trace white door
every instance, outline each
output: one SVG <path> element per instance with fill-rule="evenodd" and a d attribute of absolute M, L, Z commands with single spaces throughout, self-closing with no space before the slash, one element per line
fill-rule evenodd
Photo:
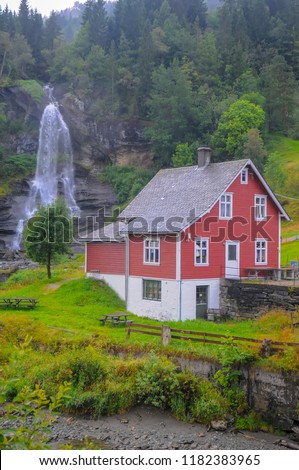
<path fill-rule="evenodd" d="M 239 242 L 235 241 L 227 241 L 226 244 L 226 256 L 225 273 L 225 277 L 229 279 L 239 279 L 240 275 L 240 262 L 239 258 L 240 254 L 240 247 Z"/>

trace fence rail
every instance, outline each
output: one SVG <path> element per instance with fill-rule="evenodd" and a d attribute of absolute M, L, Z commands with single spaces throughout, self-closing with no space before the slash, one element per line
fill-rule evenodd
<path fill-rule="evenodd" d="M 206 344 L 226 345 L 223 340 L 230 340 L 239 341 L 247 343 L 254 343 L 262 347 L 262 346 L 266 340 L 269 348 L 270 347 L 272 351 L 281 351 L 285 346 L 293 347 L 299 350 L 299 343 L 293 342 L 289 342 L 273 341 L 265 338 L 264 340 L 219 334 L 171 328 L 167 325 L 155 326 L 141 324 L 140 323 L 127 323 L 127 330 L 126 335 L 128 339 L 132 333 L 136 333 L 157 336 L 161 338 L 162 344 L 166 345 L 169 344 L 172 339 L 199 342 Z M 181 333 L 180 335 L 175 333 Z M 153 330 L 155 331 L 148 331 Z"/>

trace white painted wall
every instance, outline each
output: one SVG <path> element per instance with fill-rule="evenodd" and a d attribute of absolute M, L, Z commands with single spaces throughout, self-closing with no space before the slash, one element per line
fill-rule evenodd
<path fill-rule="evenodd" d="M 127 309 L 138 316 L 144 316 L 160 320 L 179 320 L 179 282 L 175 280 L 161 280 L 162 283 L 161 288 L 161 301 L 148 300 L 142 299 L 143 291 L 142 280 L 146 278 L 130 276 L 128 286 L 128 302 Z"/>
<path fill-rule="evenodd" d="M 208 295 L 208 308 L 215 309 L 219 309 L 220 279 L 201 279 L 199 280 L 183 280 L 181 288 L 182 296 L 181 300 L 182 316 L 182 320 L 192 319 L 196 319 L 196 286 L 209 286 Z"/>
<path fill-rule="evenodd" d="M 180 280 L 161 280 L 162 286 L 161 301 L 156 301 L 146 300 L 142 298 L 143 292 L 142 280 L 145 278 L 130 276 L 128 284 L 128 301 L 127 310 L 139 316 L 144 316 L 162 321 L 176 320 L 180 320 L 180 302 L 181 304 L 181 320 L 196 319 L 196 286 L 209 286 L 208 297 L 208 308 L 219 309 L 220 279 L 183 280 L 181 283 L 181 303 L 180 300 Z M 122 300 L 125 300 L 125 275 L 114 275 L 98 273 L 87 273 L 87 277 L 96 279 L 103 280 L 119 295 Z"/>
<path fill-rule="evenodd" d="M 105 281 L 119 296 L 121 299 L 125 301 L 125 275 L 114 275 L 110 274 L 94 273 L 87 273 L 87 277 Z"/>

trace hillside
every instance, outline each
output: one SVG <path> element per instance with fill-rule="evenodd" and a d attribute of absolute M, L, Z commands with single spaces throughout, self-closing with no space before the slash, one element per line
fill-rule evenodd
<path fill-rule="evenodd" d="M 276 152 L 282 164 L 283 171 L 285 171 L 285 180 L 284 184 L 276 189 L 276 194 L 291 218 L 291 222 L 284 222 L 282 225 L 282 231 L 281 235 L 283 240 L 291 238 L 299 237 L 299 151 L 299 141 L 285 137 L 277 136 L 271 136 L 268 146 L 268 150 L 269 154 Z M 282 256 L 281 261 L 283 265 L 289 265 L 290 261 L 295 260 L 299 260 L 299 239 L 282 244 Z M 271 187 L 276 184 L 268 178 L 268 182 Z"/>

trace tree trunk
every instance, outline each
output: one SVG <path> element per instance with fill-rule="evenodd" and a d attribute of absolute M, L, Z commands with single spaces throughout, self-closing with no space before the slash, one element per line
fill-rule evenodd
<path fill-rule="evenodd" d="M 48 279 L 51 279 L 51 251 L 48 251 L 47 258 L 47 271 Z"/>

